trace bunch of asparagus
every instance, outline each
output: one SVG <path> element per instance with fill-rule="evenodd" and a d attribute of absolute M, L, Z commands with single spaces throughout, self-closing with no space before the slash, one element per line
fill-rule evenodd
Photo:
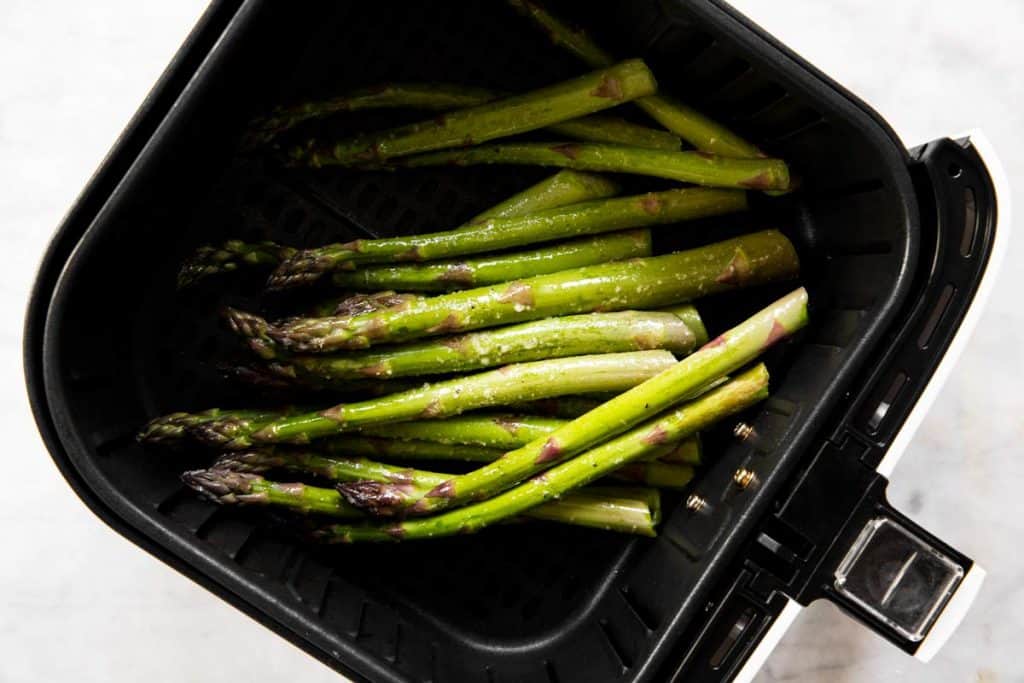
<path fill-rule="evenodd" d="M 800 288 L 711 340 L 693 301 L 717 293 L 794 279 L 800 274 L 796 251 L 782 232 L 765 230 L 683 251 L 654 255 L 651 228 L 748 210 L 746 190 L 789 191 L 789 169 L 713 121 L 660 94 L 651 71 L 639 60 L 616 61 L 587 37 L 528 0 L 508 3 L 596 71 L 526 94 L 509 94 L 447 84 L 392 84 L 278 110 L 254 123 L 246 143 L 260 148 L 298 130 L 309 120 L 358 109 L 401 107 L 444 112 L 418 124 L 336 140 L 314 139 L 288 149 L 289 164 L 395 170 L 440 164 L 536 164 L 564 169 L 452 229 L 411 236 L 353 241 L 303 249 L 270 242 L 231 242 L 198 250 L 181 268 L 180 286 L 245 267 L 270 267 L 269 291 L 325 282 L 344 293 L 279 320 L 225 307 L 224 321 L 252 353 L 252 362 L 233 369 L 233 376 L 323 401 L 326 393 L 346 396 L 334 405 L 179 412 L 155 418 L 141 430 L 141 442 L 214 450 L 210 467 L 183 474 L 185 484 L 222 505 L 254 505 L 308 515 L 317 520 L 313 537 L 327 543 L 425 538 L 472 532 L 501 521 L 543 520 L 653 536 L 661 514 L 660 489 L 684 490 L 705 460 L 699 432 L 767 397 L 768 371 L 757 359 L 767 348 L 798 331 L 807 321 L 807 293 Z M 646 175 L 695 185 L 623 197 L 613 180 L 594 171 Z M 628 102 L 634 103 L 665 130 L 597 113 Z M 564 136 L 551 142 L 481 143 L 533 131 Z"/>

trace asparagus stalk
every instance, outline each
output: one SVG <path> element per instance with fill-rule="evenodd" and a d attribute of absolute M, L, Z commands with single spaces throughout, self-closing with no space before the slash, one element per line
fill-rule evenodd
<path fill-rule="evenodd" d="M 209 469 L 187 472 L 181 477 L 186 484 L 208 499 L 223 505 L 259 505 L 286 509 L 305 514 L 318 514 L 344 519 L 359 518 L 361 513 L 345 502 L 337 491 L 300 483 L 280 483 L 268 480 L 258 475 L 223 469 Z M 656 525 L 660 522 L 660 495 L 653 489 L 614 487 L 593 487 L 588 490 L 569 494 L 562 498 L 523 512 L 524 517 L 654 537 Z"/>
<path fill-rule="evenodd" d="M 426 420 L 405 422 L 364 428 L 361 433 L 394 439 L 452 445 L 467 445 L 506 450 L 519 447 L 553 431 L 566 422 L 562 419 L 502 413 L 498 414 L 470 414 L 439 420 Z"/>
<path fill-rule="evenodd" d="M 359 437 L 341 437 L 324 443 L 327 448 L 323 452 L 270 447 L 240 452 L 229 452 L 219 457 L 211 468 L 263 474 L 273 470 L 282 470 L 297 474 L 314 475 L 335 482 L 370 481 L 402 485 L 406 491 L 416 491 L 420 496 L 450 478 L 451 474 L 443 474 L 380 462 L 353 453 L 348 442 L 360 441 Z M 610 473 L 611 478 L 634 483 L 642 483 L 660 488 L 681 489 L 692 479 L 693 470 L 688 464 L 653 462 L 633 462 L 620 470 Z M 478 451 L 493 451 L 489 462 L 501 457 L 501 451 L 476 447 Z M 651 453 L 652 458 L 667 450 Z M 434 460 L 453 460 L 457 458 L 447 457 Z M 415 446 L 414 442 L 398 442 Z M 443 446 L 449 449 L 456 449 L 461 447 Z M 428 444 L 436 448 L 442 444 Z M 417 445 L 427 446 L 425 442 Z"/>
<path fill-rule="evenodd" d="M 688 403 L 667 412 L 601 445 L 549 469 L 517 487 L 486 500 L 433 516 L 390 523 L 335 524 L 321 529 L 317 536 L 322 541 L 332 543 L 421 539 L 474 532 L 560 496 L 646 455 L 661 442 L 681 438 L 709 426 L 718 420 L 752 405 L 767 396 L 768 374 L 762 364 Z M 349 488 L 356 485 L 341 485 L 340 489 L 347 499 L 352 498 Z"/>
<path fill-rule="evenodd" d="M 787 190 L 791 186 L 787 164 L 779 159 L 757 158 L 734 158 L 701 151 L 689 152 L 657 150 L 610 144 L 566 142 L 514 142 L 440 151 L 402 158 L 383 167 L 419 167 L 445 165 L 464 166 L 491 164 L 535 165 L 651 176 L 706 186 L 767 190 Z"/>
<path fill-rule="evenodd" d="M 386 438 L 384 426 L 361 429 L 362 433 L 374 433 L 378 436 L 346 435 L 323 440 L 318 442 L 325 451 L 348 456 L 374 457 L 390 461 L 456 461 L 472 463 L 488 463 L 497 460 L 507 451 L 529 443 L 528 430 L 507 439 L 509 446 L 490 446 L 486 445 L 399 438 Z M 654 458 L 662 462 L 679 465 L 701 465 L 701 448 L 699 438 L 693 437 L 658 452 Z M 424 421 L 392 424 L 386 426 L 397 428 L 407 425 L 422 425 L 433 421 Z M 537 434 L 549 433 L 556 428 L 552 428 L 545 432 L 536 430 Z M 451 438 L 469 438 L 460 433 Z M 438 420 L 432 422 L 445 422 L 448 420 Z M 398 433 L 404 430 L 394 429 Z"/>
<path fill-rule="evenodd" d="M 698 188 L 685 188 L 636 196 L 590 201 L 511 218 L 491 218 L 470 229 L 370 240 L 363 239 L 303 251 L 283 261 L 271 276 L 268 286 L 273 290 L 313 283 L 328 272 L 362 264 L 400 261 L 426 261 L 492 251 L 537 243 L 681 221 L 742 211 L 747 208 L 746 194 L 740 191 Z"/>
<path fill-rule="evenodd" d="M 350 354 L 330 355 L 292 356 L 271 365 L 274 370 L 292 378 L 309 379 L 321 385 L 344 384 L 347 380 L 372 378 L 379 379 L 465 372 L 512 363 L 599 353 L 611 353 L 663 348 L 679 356 L 689 354 L 695 347 L 695 335 L 678 316 L 668 312 L 624 311 L 612 313 L 594 313 L 545 319 L 458 336 Z"/>
<path fill-rule="evenodd" d="M 257 118 L 251 123 L 247 141 L 248 145 L 264 144 L 283 133 L 307 121 L 326 118 L 339 113 L 372 109 L 406 108 L 442 111 L 475 106 L 495 99 L 495 93 L 486 89 L 445 83 L 390 83 L 353 90 L 343 95 L 324 100 L 277 107 L 269 115 Z"/>
<path fill-rule="evenodd" d="M 378 515 L 391 515 L 407 512 L 426 514 L 474 500 L 490 497 L 596 444 L 607 440 L 677 403 L 689 394 L 749 363 L 771 345 L 802 328 L 807 322 L 807 294 L 801 287 L 707 344 L 701 349 L 650 380 L 610 400 L 546 436 L 539 438 L 472 472 L 454 477 L 425 496 L 408 495 L 392 486 L 373 482 L 365 482 L 341 485 L 340 489 L 349 501 Z M 733 386 L 732 381 L 699 397 L 692 405 L 703 404 L 704 396 L 715 397 L 722 396 L 722 387 Z M 650 431 L 646 437 L 657 445 L 669 441 Z"/>
<path fill-rule="evenodd" d="M 681 140 L 679 136 L 663 130 L 642 126 L 618 117 L 603 115 L 591 115 L 547 126 L 546 129 L 556 134 L 583 141 L 625 145 L 642 148 L 670 151 L 679 151 L 681 147 Z"/>
<path fill-rule="evenodd" d="M 350 318 L 333 317 L 291 320 L 275 327 L 247 313 L 228 310 L 229 321 L 238 333 L 270 346 L 276 344 L 293 353 L 319 353 L 366 348 L 375 344 L 399 342 L 425 336 L 454 333 L 543 318 L 598 310 L 651 309 L 733 289 L 795 278 L 799 269 L 798 257 L 791 243 L 780 232 L 768 230 L 673 254 L 579 268 L 488 287 L 466 290 L 424 299 L 408 306 Z"/>
<path fill-rule="evenodd" d="M 371 435 L 354 434 L 335 437 L 318 442 L 318 447 L 331 454 L 346 456 L 360 456 L 403 461 L 455 461 L 484 463 L 493 461 L 502 455 L 504 451 L 495 447 L 467 444 L 449 444 L 424 440 L 405 440 Z M 391 426 L 398 426 L 407 423 L 399 423 Z M 383 424 L 379 432 L 384 433 Z"/>
<path fill-rule="evenodd" d="M 634 230 L 582 238 L 526 251 L 483 256 L 475 259 L 434 261 L 420 264 L 406 264 L 371 266 L 352 271 L 339 271 L 332 274 L 332 283 L 337 286 L 353 289 L 371 289 L 394 288 L 410 291 L 439 292 L 511 281 L 527 277 L 591 265 L 651 255 L 650 231 L 646 229 Z"/>
<path fill-rule="evenodd" d="M 668 351 L 637 351 L 639 352 L 571 357 L 511 365 L 495 370 L 431 384 L 387 396 L 334 406 L 325 410 L 284 416 L 276 420 L 242 420 L 227 410 L 220 421 L 208 421 L 188 432 L 198 440 L 232 450 L 246 448 L 255 443 L 307 443 L 313 439 L 359 429 L 368 425 L 427 418 L 432 419 L 460 414 L 465 411 L 501 405 L 511 402 L 572 393 L 599 391 L 620 391 L 640 383 L 674 364 L 675 358 Z"/>
<path fill-rule="evenodd" d="M 655 530 L 661 519 L 660 493 L 655 489 L 593 486 L 582 490 L 572 492 L 560 498 L 524 511 L 522 515 L 535 520 L 544 520 L 652 537 L 656 535 Z"/>
<path fill-rule="evenodd" d="M 526 429 L 504 440 L 507 445 L 499 447 L 500 440 L 494 439 L 492 444 L 450 442 L 425 439 L 420 440 L 384 435 L 385 425 L 360 430 L 365 434 L 375 434 L 377 436 L 345 435 L 322 440 L 318 443 L 326 452 L 348 456 L 361 456 L 402 461 L 454 461 L 483 463 L 494 462 L 508 450 L 520 447 L 533 440 L 529 435 L 534 432 L 536 438 L 542 434 L 552 432 L 558 427 L 552 427 L 546 431 L 538 429 Z M 654 459 L 666 463 L 680 465 L 701 465 L 702 452 L 699 437 L 695 436 L 668 447 L 657 453 Z M 398 433 L 406 431 L 398 428 L 408 425 L 424 425 L 434 422 L 445 422 L 459 418 L 448 418 L 448 420 L 428 420 L 386 425 Z M 473 437 L 472 431 L 454 434 L 450 439 L 469 439 Z M 435 432 L 434 438 L 445 438 Z M 522 415 L 511 419 L 523 420 Z"/>
<path fill-rule="evenodd" d="M 566 169 L 544 179 L 473 217 L 457 230 L 474 230 L 479 224 L 491 219 L 520 217 L 537 212 L 589 201 L 609 198 L 619 193 L 619 186 L 611 180 L 599 175 L 574 171 Z"/>
<path fill-rule="evenodd" d="M 670 131 L 681 137 L 699 150 L 730 157 L 750 158 L 764 156 L 755 146 L 716 122 L 685 105 L 659 94 L 647 96 L 634 101 L 651 117 Z M 570 27 L 533 0 L 507 0 L 509 4 L 521 14 L 530 19 L 557 45 L 578 58 L 593 69 L 615 63 L 614 58 L 594 42 L 584 31 Z"/>
<path fill-rule="evenodd" d="M 343 112 L 369 109 L 408 108 L 436 111 L 446 111 L 481 105 L 508 96 L 497 91 L 445 83 L 392 83 L 353 91 L 345 95 L 325 100 L 277 108 L 269 115 L 253 122 L 247 141 L 247 147 L 267 143 L 284 132 L 306 121 L 325 118 Z M 574 138 L 661 149 L 679 150 L 681 139 L 670 133 L 638 125 L 617 117 L 593 115 L 549 125 L 548 130 Z"/>
<path fill-rule="evenodd" d="M 611 197 L 618 193 L 619 189 L 615 183 L 601 176 L 566 169 L 558 172 L 475 216 L 457 230 L 474 230 L 477 224 L 492 218 L 508 218 L 582 202 Z M 247 266 L 277 266 L 284 260 L 295 255 L 300 250 L 272 242 L 247 243 L 237 240 L 230 240 L 219 247 L 205 246 L 196 251 L 183 265 L 179 275 L 179 287 L 186 287 L 207 276 L 234 271 Z"/>
<path fill-rule="evenodd" d="M 656 92 L 657 86 L 654 77 L 641 60 L 627 60 L 580 77 L 523 94 L 447 113 L 428 121 L 369 135 L 358 136 L 332 144 L 313 144 L 291 148 L 289 155 L 293 163 L 319 167 L 327 165 L 351 165 L 387 159 L 432 150 L 476 144 L 489 140 L 534 130 L 596 112 Z"/>
<path fill-rule="evenodd" d="M 225 469 L 205 469 L 185 472 L 181 477 L 184 483 L 207 499 L 222 505 L 265 505 L 288 509 L 306 514 L 319 514 L 342 518 L 358 518 L 363 516 L 362 512 L 342 499 L 335 490 L 312 486 L 301 483 L 280 483 L 268 480 L 259 475 Z"/>

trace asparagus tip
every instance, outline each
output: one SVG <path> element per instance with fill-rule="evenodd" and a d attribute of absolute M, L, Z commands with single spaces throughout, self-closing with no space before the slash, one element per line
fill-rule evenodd
<path fill-rule="evenodd" d="M 280 464 L 271 454 L 259 451 L 245 451 L 241 452 L 231 452 L 223 454 L 216 459 L 210 469 L 215 470 L 227 470 L 238 473 L 261 474 Z"/>
<path fill-rule="evenodd" d="M 336 489 L 350 504 L 375 516 L 393 516 L 408 498 L 409 485 L 395 484 L 388 484 L 374 481 L 364 480 L 337 484 Z"/>
<path fill-rule="evenodd" d="M 220 504 L 239 502 L 243 502 L 252 496 L 252 484 L 262 478 L 257 475 L 225 469 L 211 468 L 206 469 L 187 471 L 181 475 L 182 482 L 207 499 Z"/>
<path fill-rule="evenodd" d="M 137 441 L 143 443 L 159 443 L 179 439 L 185 434 L 188 419 L 192 416 L 188 412 L 176 412 L 152 419 L 143 426 L 136 436 Z"/>
<path fill-rule="evenodd" d="M 231 254 L 224 249 L 209 245 L 203 245 L 184 261 L 178 273 L 177 284 L 179 289 L 187 288 L 209 276 L 237 269 L 237 263 L 231 258 Z"/>
<path fill-rule="evenodd" d="M 318 250 L 305 250 L 297 253 L 283 260 L 271 274 L 267 282 L 267 290 L 278 291 L 313 284 L 334 267 L 334 259 L 327 258 L 320 254 Z"/>
<path fill-rule="evenodd" d="M 218 419 L 188 426 L 186 430 L 189 436 L 201 443 L 224 448 L 241 448 L 251 445 L 246 437 L 251 430 L 251 424 L 249 420 L 231 416 L 226 416 Z"/>
<path fill-rule="evenodd" d="M 218 365 L 218 368 L 225 378 L 251 386 L 262 387 L 270 389 L 294 389 L 297 385 L 280 374 L 265 366 L 239 364 L 241 365 L 224 364 Z"/>
<path fill-rule="evenodd" d="M 221 308 L 221 314 L 230 329 L 239 336 L 246 338 L 248 346 L 260 357 L 268 360 L 275 357 L 275 341 L 270 337 L 274 327 L 262 317 L 228 306 Z"/>

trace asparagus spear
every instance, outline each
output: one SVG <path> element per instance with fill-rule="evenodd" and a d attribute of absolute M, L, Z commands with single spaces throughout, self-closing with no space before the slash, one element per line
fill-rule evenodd
<path fill-rule="evenodd" d="M 401 485 L 407 491 L 414 491 L 421 496 L 453 476 L 375 461 L 352 453 L 346 442 L 359 441 L 358 437 L 342 437 L 322 444 L 328 447 L 324 452 L 269 447 L 241 452 L 230 452 L 218 457 L 212 469 L 228 469 L 262 475 L 273 470 L 283 470 L 297 474 L 315 475 L 335 482 L 370 481 Z M 685 487 L 692 478 L 693 468 L 685 464 L 650 461 L 631 463 L 620 470 L 610 473 L 611 478 L 663 488 L 679 489 Z M 502 453 L 496 450 L 489 461 L 497 459 Z M 653 459 L 667 448 L 650 454 Z M 450 449 L 459 447 L 445 446 Z"/>
<path fill-rule="evenodd" d="M 479 224 L 491 219 L 519 217 L 537 212 L 589 201 L 608 198 L 617 195 L 620 188 L 615 182 L 603 176 L 564 169 L 544 179 L 473 217 L 457 230 L 474 230 Z"/>
<path fill-rule="evenodd" d="M 190 286 L 202 279 L 211 275 L 236 271 L 243 267 L 276 266 L 282 261 L 295 255 L 298 249 L 268 241 L 249 243 L 233 239 L 219 246 L 205 245 L 196 250 L 183 264 L 178 274 L 178 288 L 184 288 Z"/>
<path fill-rule="evenodd" d="M 476 225 L 491 218 L 508 218 L 582 202 L 611 197 L 618 193 L 619 189 L 615 183 L 601 176 L 564 169 L 475 216 L 457 230 L 475 229 Z M 186 287 L 207 276 L 225 272 L 231 272 L 247 266 L 277 266 L 284 260 L 295 255 L 300 250 L 272 242 L 247 243 L 237 240 L 230 240 L 219 247 L 205 246 L 196 251 L 183 265 L 178 278 L 179 287 Z"/>
<path fill-rule="evenodd" d="M 748 158 L 764 156 L 757 148 L 723 126 L 685 105 L 659 94 L 640 98 L 634 102 L 664 127 L 683 138 L 699 150 L 725 156 Z M 521 14 L 532 20 L 555 43 L 594 69 L 614 63 L 614 58 L 594 42 L 584 31 L 570 27 L 533 0 L 507 0 L 509 4 Z"/>
<path fill-rule="evenodd" d="M 370 378 L 379 379 L 464 372 L 510 363 L 598 353 L 611 353 L 652 349 L 666 349 L 681 357 L 695 349 L 695 335 L 680 318 L 669 312 L 624 311 L 612 313 L 594 313 L 545 319 L 458 336 L 350 354 L 294 356 L 283 359 L 271 366 L 277 372 L 292 378 L 309 379 L 321 385 L 343 384 L 348 380 Z"/>
<path fill-rule="evenodd" d="M 247 313 L 228 310 L 228 320 L 239 334 L 297 353 L 320 353 L 346 349 L 363 349 L 375 344 L 399 342 L 425 336 L 454 333 L 512 323 L 597 310 L 651 309 L 737 288 L 794 278 L 799 270 L 798 257 L 791 243 L 780 232 L 768 230 L 673 254 L 579 268 L 505 284 L 461 291 L 423 299 L 408 306 L 350 318 L 331 317 L 293 320 L 275 327 Z"/>
<path fill-rule="evenodd" d="M 627 60 L 580 77 L 523 94 L 480 105 L 443 114 L 431 120 L 374 134 L 359 136 L 331 144 L 313 144 L 291 148 L 289 155 L 292 163 L 318 167 L 329 165 L 350 165 L 382 160 L 437 149 L 475 144 L 489 140 L 534 130 L 596 112 L 655 92 L 657 87 L 654 77 L 641 60 Z"/>
<path fill-rule="evenodd" d="M 435 461 L 453 461 L 486 463 L 495 461 L 507 451 L 525 445 L 542 434 L 551 433 L 557 426 L 544 431 L 538 429 L 524 430 L 505 440 L 508 445 L 487 445 L 476 443 L 465 443 L 408 439 L 384 435 L 385 425 L 381 425 L 360 430 L 365 434 L 374 434 L 378 436 L 345 435 L 320 441 L 317 445 L 329 453 L 351 456 L 361 456 L 381 458 L 387 460 L 412 461 L 426 460 Z M 657 453 L 655 459 L 665 463 L 680 465 L 700 465 L 702 456 L 699 437 L 695 436 L 668 447 Z M 445 422 L 459 418 L 449 418 L 445 420 L 430 420 L 386 425 L 396 433 L 403 433 L 405 425 L 424 425 L 434 422 Z M 472 438 L 471 431 L 450 437 L 458 439 Z M 534 438 L 529 438 L 531 432 L 535 433 Z M 435 438 L 445 438 L 435 433 Z"/>
<path fill-rule="evenodd" d="M 496 91 L 453 84 L 437 83 L 393 83 L 353 91 L 345 95 L 325 100 L 277 108 L 271 115 L 253 121 L 246 145 L 265 144 L 282 133 L 306 121 L 325 118 L 341 112 L 385 108 L 410 108 L 437 111 L 446 111 L 481 105 L 508 95 Z M 574 138 L 662 149 L 679 150 L 680 138 L 670 133 L 638 125 L 617 117 L 593 115 L 549 125 L 548 130 Z"/>
<path fill-rule="evenodd" d="M 313 283 L 326 273 L 359 264 L 401 261 L 425 261 L 479 253 L 543 242 L 687 220 L 736 212 L 747 208 L 746 194 L 740 191 L 698 188 L 685 188 L 636 196 L 590 201 L 511 218 L 492 218 L 478 224 L 471 230 L 457 230 L 420 235 L 368 240 L 363 239 L 302 251 L 282 262 L 267 283 L 272 290 Z"/>
<path fill-rule="evenodd" d="M 580 356 L 517 364 L 486 372 L 430 384 L 388 396 L 334 406 L 328 409 L 266 420 L 245 420 L 226 410 L 219 421 L 207 421 L 188 432 L 198 440 L 229 449 L 247 448 L 254 443 L 307 443 L 312 439 L 355 430 L 369 425 L 423 418 L 431 419 L 460 414 L 465 411 L 547 396 L 594 391 L 620 391 L 640 383 L 674 364 L 675 358 L 668 351 L 640 351 L 627 353 Z"/>
<path fill-rule="evenodd" d="M 606 530 L 652 537 L 656 535 L 655 530 L 661 519 L 660 493 L 655 489 L 593 486 L 582 490 L 575 491 L 560 498 L 524 511 L 523 515 L 532 519 L 566 523 Z"/>
<path fill-rule="evenodd" d="M 332 274 L 332 284 L 352 289 L 396 288 L 409 291 L 439 292 L 511 281 L 535 275 L 546 274 L 579 267 L 651 255 L 650 231 L 646 229 L 617 232 L 582 238 L 526 251 L 483 256 L 475 259 L 434 261 L 420 264 L 399 264 L 370 266 L 353 271 L 339 271 Z"/>
<path fill-rule="evenodd" d="M 268 480 L 258 475 L 222 469 L 209 469 L 187 472 L 181 477 L 185 483 L 208 499 L 222 505 L 261 505 L 288 509 L 305 514 L 318 514 L 345 519 L 357 518 L 362 514 L 347 504 L 335 490 L 298 483 L 280 483 Z M 616 487 L 593 487 L 585 491 L 574 492 L 558 500 L 549 502 L 523 512 L 523 517 L 648 536 L 655 536 L 655 527 L 660 520 L 660 497 L 657 490 L 651 489 Z"/>
<path fill-rule="evenodd" d="M 565 420 L 554 418 L 500 413 L 496 414 L 470 414 L 439 420 L 412 421 L 364 428 L 361 432 L 365 434 L 402 440 L 434 442 L 440 444 L 481 446 L 490 449 L 510 449 L 519 447 L 541 436 L 548 434 L 564 424 Z"/>
<path fill-rule="evenodd" d="M 504 451 L 497 448 L 468 444 L 449 444 L 424 440 L 405 440 L 372 435 L 352 434 L 322 440 L 316 445 L 327 453 L 344 456 L 361 456 L 404 461 L 416 460 L 478 462 L 491 462 L 501 456 Z M 385 432 L 384 425 L 380 425 L 379 433 Z M 396 427 L 406 423 L 398 423 L 390 426 Z M 365 429 L 363 434 L 370 434 Z M 376 435 L 378 430 L 372 430 Z"/>
<path fill-rule="evenodd" d="M 487 463 L 495 461 L 507 451 L 529 443 L 528 433 L 517 434 L 507 440 L 509 446 L 493 446 L 398 438 L 386 438 L 384 425 L 361 430 L 362 433 L 373 433 L 379 436 L 345 435 L 319 441 L 318 445 L 328 452 L 350 456 L 362 456 L 401 461 L 456 461 L 476 463 Z M 654 458 L 662 462 L 679 465 L 700 465 L 702 456 L 699 438 L 693 437 L 658 452 Z M 424 421 L 390 424 L 385 426 L 395 428 L 396 434 L 404 431 L 398 428 L 407 425 L 422 425 L 432 422 L 445 422 L 449 420 Z M 452 438 L 467 438 L 462 435 L 456 435 Z"/>
<path fill-rule="evenodd" d="M 445 83 L 389 83 L 354 90 L 343 95 L 324 100 L 277 107 L 269 115 L 256 118 L 251 124 L 247 141 L 248 145 L 263 144 L 304 122 L 328 117 L 339 113 L 372 109 L 409 108 L 442 111 L 475 106 L 495 99 L 495 93 L 486 89 Z"/>
<path fill-rule="evenodd" d="M 419 167 L 445 165 L 466 166 L 485 164 L 518 164 L 562 167 L 583 170 L 645 175 L 714 187 L 726 187 L 762 190 L 787 190 L 791 186 L 787 164 L 779 159 L 757 158 L 734 158 L 701 151 L 687 152 L 648 149 L 611 144 L 567 142 L 512 142 L 438 151 L 398 159 L 382 167 Z"/>
<path fill-rule="evenodd" d="M 407 293 L 399 293 L 391 290 L 368 293 L 358 293 L 346 296 L 340 300 L 336 299 L 322 302 L 314 307 L 314 314 L 324 316 L 335 316 L 344 317 L 369 313 L 404 304 L 413 302 L 423 297 L 419 295 Z"/>
<path fill-rule="evenodd" d="M 208 469 L 184 472 L 182 482 L 211 501 L 224 505 L 233 504 L 246 505 L 251 504 L 276 506 L 307 514 L 312 513 L 344 518 L 358 518 L 362 516 L 361 511 L 345 502 L 335 490 L 311 486 L 300 483 L 280 483 L 267 480 L 260 475 L 223 469 Z"/>
<path fill-rule="evenodd" d="M 421 539 L 474 532 L 553 499 L 642 457 L 664 440 L 678 439 L 707 427 L 722 418 L 746 408 L 767 396 L 768 373 L 762 364 L 689 403 L 667 412 L 597 447 L 549 469 L 517 487 L 486 500 L 434 516 L 391 523 L 335 524 L 321 529 L 317 536 L 322 541 L 332 543 Z M 353 497 L 345 490 L 351 485 L 341 485 L 345 498 Z"/>
<path fill-rule="evenodd" d="M 807 294 L 800 288 L 708 343 L 701 349 L 650 380 L 610 400 L 546 436 L 539 438 L 472 472 L 454 477 L 425 496 L 408 495 L 392 486 L 373 482 L 343 484 L 339 488 L 349 501 L 378 515 L 391 515 L 406 512 L 426 514 L 476 499 L 490 497 L 567 458 L 608 439 L 670 407 L 692 392 L 748 363 L 773 344 L 802 328 L 807 321 Z M 693 405 L 701 404 L 705 396 L 722 396 L 721 387 L 694 401 Z M 646 436 L 658 445 L 664 441 L 653 432 Z"/>
<path fill-rule="evenodd" d="M 227 419 L 250 420 L 260 421 L 281 415 L 280 411 L 242 410 L 227 411 L 216 408 L 197 413 L 177 412 L 162 416 L 149 421 L 140 431 L 137 436 L 139 442 L 156 443 L 174 441 L 182 439 L 190 428 L 209 422 L 219 422 Z"/>

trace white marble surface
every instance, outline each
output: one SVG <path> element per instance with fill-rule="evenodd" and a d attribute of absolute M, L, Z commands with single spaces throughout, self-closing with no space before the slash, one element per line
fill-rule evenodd
<path fill-rule="evenodd" d="M 37 438 L 21 385 L 20 323 L 30 281 L 47 238 L 203 8 L 203 1 L 82 3 L 58 0 L 4 0 L 0 5 L 0 249 L 5 267 L 0 270 L 0 433 L 4 434 L 6 487 L 0 507 L 0 682 L 73 681 L 80 683 L 219 681 L 237 673 L 235 652 L 246 655 L 244 678 L 252 683 L 277 680 L 338 681 L 332 672 L 117 536 L 71 495 Z M 896 505 L 988 567 L 988 584 L 955 638 L 928 668 L 902 655 L 826 606 L 809 607 L 769 662 L 758 681 L 1020 681 L 1024 672 L 1018 649 L 1024 626 L 1021 497 L 1024 469 L 1019 447 L 1024 431 L 1019 381 L 1024 373 L 1024 317 L 1016 297 L 1024 290 L 1024 240 L 1014 241 L 999 287 L 967 351 L 896 472 L 891 494 Z M 1017 0 L 863 2 L 854 0 L 820 2 L 736 0 L 737 6 L 876 107 L 909 145 L 978 125 L 987 131 L 1002 154 L 1019 199 L 1024 199 L 1024 60 L 1020 46 L 1024 4 Z"/>

